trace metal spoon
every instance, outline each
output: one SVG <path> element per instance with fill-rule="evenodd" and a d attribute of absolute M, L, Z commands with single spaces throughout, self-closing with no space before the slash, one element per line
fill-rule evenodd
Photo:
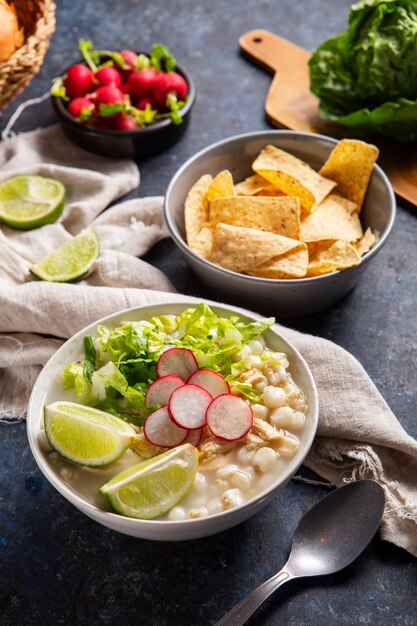
<path fill-rule="evenodd" d="M 280 587 L 292 579 L 325 575 L 334 573 L 346 567 L 359 556 L 374 536 L 381 522 L 385 501 L 383 489 L 378 483 L 372 480 L 362 480 L 353 482 L 335 490 L 318 502 L 301 520 L 294 534 L 291 551 L 288 561 L 280 571 L 253 591 L 222 618 L 214 626 L 242 626 L 264 601 Z"/>

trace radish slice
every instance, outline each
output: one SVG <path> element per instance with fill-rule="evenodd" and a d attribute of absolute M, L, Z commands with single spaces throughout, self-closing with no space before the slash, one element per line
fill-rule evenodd
<path fill-rule="evenodd" d="M 225 394 L 214 399 L 209 406 L 206 414 L 207 424 L 213 434 L 218 438 L 227 441 L 234 441 L 240 439 L 246 435 L 252 426 L 253 420 L 253 415 L 252 410 L 249 404 L 239 397 L 231 394 Z"/>
<path fill-rule="evenodd" d="M 167 407 L 161 407 L 146 418 L 144 429 L 144 433 L 147 440 L 154 445 L 164 447 L 174 447 L 184 442 L 188 434 L 188 431 L 175 425 L 172 421 L 169 416 Z"/>
<path fill-rule="evenodd" d="M 190 430 L 186 439 L 183 443 L 189 443 L 194 446 L 197 446 L 201 439 L 203 429 L 202 428 L 194 430 Z"/>
<path fill-rule="evenodd" d="M 150 385 L 145 396 L 145 406 L 149 408 L 158 404 L 163 405 L 167 405 L 172 392 L 185 384 L 183 380 L 177 376 L 167 375 L 159 378 Z"/>
<path fill-rule="evenodd" d="M 187 381 L 187 384 L 194 384 L 199 386 L 206 390 L 214 397 L 221 395 L 230 393 L 230 387 L 221 374 L 205 368 L 202 368 L 193 373 Z"/>
<path fill-rule="evenodd" d="M 162 377 L 168 375 L 173 375 L 177 376 L 186 382 L 190 375 L 198 369 L 198 364 L 192 351 L 184 348 L 170 348 L 161 354 L 158 361 L 156 369 L 158 377 Z"/>
<path fill-rule="evenodd" d="M 179 427 L 191 430 L 202 428 L 206 422 L 206 411 L 213 398 L 206 390 L 196 385 L 186 384 L 173 392 L 170 398 L 168 406 L 169 415 L 172 421 Z"/>

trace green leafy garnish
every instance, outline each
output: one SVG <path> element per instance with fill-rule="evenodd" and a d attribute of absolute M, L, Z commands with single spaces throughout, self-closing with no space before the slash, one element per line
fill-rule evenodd
<path fill-rule="evenodd" d="M 94 72 L 96 71 L 98 66 L 100 63 L 100 54 L 95 49 L 91 40 L 79 39 L 79 49 L 82 55 L 84 60 L 90 69 Z"/>
<path fill-rule="evenodd" d="M 325 41 L 314 52 L 309 62 L 311 91 L 320 99 L 320 113 L 323 118 L 335 121 L 353 129 L 360 134 L 377 133 L 404 141 L 414 141 L 417 137 L 417 0 L 366 0 L 353 5 L 350 12 L 348 30 L 343 34 Z"/>
<path fill-rule="evenodd" d="M 97 360 L 96 355 L 96 351 L 94 345 L 93 340 L 91 336 L 84 336 L 84 348 L 85 356 L 83 366 L 83 374 L 88 383 L 92 384 L 92 376 L 96 369 L 96 362 Z"/>
<path fill-rule="evenodd" d="M 138 70 L 145 69 L 149 67 L 150 67 L 150 60 L 148 56 L 142 53 L 138 55 L 136 62 L 136 69 Z"/>
<path fill-rule="evenodd" d="M 253 403 L 262 401 L 260 393 L 249 384 L 239 380 L 240 374 L 250 368 L 250 352 L 245 346 L 249 340 L 259 336 L 274 323 L 274 317 L 246 324 L 235 315 L 228 318 L 219 317 L 206 303 L 187 309 L 178 315 L 157 316 L 147 321 L 132 321 L 115 328 L 110 328 L 101 324 L 97 327 L 98 339 L 93 342 L 91 336 L 84 339 L 85 357 L 83 363 L 69 364 L 62 374 L 64 388 L 74 388 L 78 399 L 86 404 L 106 410 L 137 424 L 142 424 L 144 419 L 151 411 L 145 407 L 145 395 L 150 383 L 156 379 L 156 365 L 160 355 L 169 347 L 176 346 L 192 350 L 199 366 L 209 368 L 222 373 L 228 381 L 232 391 Z M 267 351 L 261 356 L 268 365 L 285 364 L 285 356 Z"/>
<path fill-rule="evenodd" d="M 150 65 L 157 70 L 162 70 L 166 72 L 170 72 L 175 70 L 176 66 L 176 60 L 172 54 L 169 49 L 161 44 L 154 44 L 151 50 L 150 59 Z"/>
<path fill-rule="evenodd" d="M 69 97 L 67 95 L 63 77 L 61 75 L 60 77 L 54 78 L 52 82 L 52 85 L 50 91 L 51 95 L 62 99 L 66 101 L 69 101 Z"/>

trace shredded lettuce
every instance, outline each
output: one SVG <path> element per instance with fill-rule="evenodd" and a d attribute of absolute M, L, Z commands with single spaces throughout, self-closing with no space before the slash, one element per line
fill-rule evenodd
<path fill-rule="evenodd" d="M 233 392 L 253 403 L 260 401 L 260 393 L 249 384 L 236 380 L 243 371 L 248 368 L 248 351 L 244 344 L 261 335 L 275 322 L 274 317 L 246 324 L 236 316 L 221 318 L 204 302 L 195 307 L 184 310 L 181 314 L 157 316 L 147 320 L 127 322 L 113 329 L 102 324 L 97 327 L 98 337 L 94 340 L 88 335 L 84 340 L 85 358 L 81 363 L 69 364 L 62 373 L 62 381 L 65 389 L 73 388 L 79 401 L 112 413 L 129 421 L 140 425 L 151 411 L 145 407 L 145 395 L 150 383 L 157 379 L 156 366 L 159 357 L 168 347 L 180 347 L 192 350 L 199 366 L 223 373 Z M 285 356 L 266 351 L 261 358 L 271 365 L 284 363 Z"/>

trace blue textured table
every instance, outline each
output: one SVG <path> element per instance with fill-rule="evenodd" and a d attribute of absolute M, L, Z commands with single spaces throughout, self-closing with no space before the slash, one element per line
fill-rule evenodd
<path fill-rule="evenodd" d="M 137 540 L 107 530 L 81 514 L 49 486 L 37 467 L 28 448 L 24 423 L 0 427 L 0 625 L 47 625 L 207 625 L 215 622 L 240 599 L 284 564 L 294 529 L 303 513 L 328 491 L 292 482 L 264 511 L 245 523 L 218 536 L 192 542 L 164 544 Z M 189 130 L 182 142 L 161 156 L 140 164 L 142 183 L 133 195 L 162 195 L 172 174 L 189 156 L 212 142 L 242 132 L 268 128 L 262 105 L 271 78 L 244 60 L 238 53 L 238 36 L 254 28 L 266 28 L 310 50 L 326 38 L 344 30 L 350 1 L 342 0 L 279 0 L 195 3 L 191 0 L 102 2 L 59 0 L 57 31 L 40 73 L 0 120 L 3 128 L 18 103 L 47 92 L 49 81 L 75 58 L 78 37 L 92 38 L 98 47 L 147 49 L 159 40 L 172 48 L 180 62 L 191 70 L 197 82 L 198 98 Z M 416 331 L 417 293 L 416 262 L 417 218 L 411 211 L 400 207 L 394 233 L 354 291 L 331 311 L 292 323 L 294 327 L 329 338 L 346 348 L 361 361 L 407 431 L 416 438 Z M 295 626 L 330 624 L 412 625 L 417 623 L 416 560 L 404 551 L 376 538 L 357 562 L 338 575 L 293 586 L 285 595 L 276 595 L 250 623 Z M 157 245 L 145 258 L 167 273 L 179 291 L 203 297 L 206 293 L 170 240 Z M 16 127 L 20 131 L 47 125 L 55 120 L 48 103 L 26 112 Z"/>

